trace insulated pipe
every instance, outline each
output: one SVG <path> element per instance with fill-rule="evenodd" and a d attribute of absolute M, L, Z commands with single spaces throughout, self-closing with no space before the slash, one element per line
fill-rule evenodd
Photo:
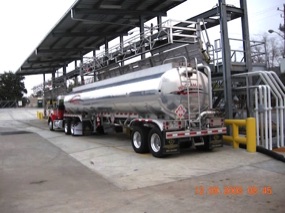
<path fill-rule="evenodd" d="M 258 138 L 257 143 L 257 145 L 260 145 L 260 139 L 259 141 L 260 136 L 259 131 L 259 125 L 260 121 L 259 123 L 258 108 L 258 88 L 255 88 L 255 110 L 256 126 L 256 130 L 257 140 Z"/>
<path fill-rule="evenodd" d="M 212 93 L 212 87 L 211 72 L 210 67 L 206 65 L 200 64 L 196 66 L 199 68 L 204 68 L 207 73 L 208 81 L 209 97 L 209 108 L 211 109 L 213 108 Z"/>

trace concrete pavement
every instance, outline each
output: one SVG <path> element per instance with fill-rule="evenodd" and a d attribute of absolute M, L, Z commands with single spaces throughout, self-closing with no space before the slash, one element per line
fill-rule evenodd
<path fill-rule="evenodd" d="M 209 212 L 284 212 L 285 206 L 285 198 L 284 194 L 285 184 L 285 164 L 258 153 L 251 154 L 242 149 L 236 151 L 227 146 L 210 153 L 197 152 L 196 150 L 187 150 L 181 154 L 162 159 L 153 158 L 150 154 L 140 155 L 134 153 L 128 140 L 121 135 L 77 137 L 66 136 L 61 132 L 49 132 L 45 121 L 36 120 L 34 112 L 30 111 L 0 110 L 0 212 L 8 213 L 13 212 Z"/>

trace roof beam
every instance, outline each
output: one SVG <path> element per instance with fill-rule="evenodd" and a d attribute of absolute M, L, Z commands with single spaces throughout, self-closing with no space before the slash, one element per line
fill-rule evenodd
<path fill-rule="evenodd" d="M 27 60 L 27 63 L 30 64 L 35 64 L 50 63 L 65 62 L 71 60 L 79 60 L 82 58 L 78 56 L 76 57 L 74 57 L 60 58 L 48 60 Z"/>
<path fill-rule="evenodd" d="M 21 72 L 23 70 L 35 70 L 44 69 L 55 68 L 59 68 L 65 65 L 63 64 L 59 64 L 55 65 L 46 66 L 32 67 L 22 67 L 20 68 Z"/>
<path fill-rule="evenodd" d="M 85 47 L 83 48 L 62 48 L 52 49 L 48 48 L 44 49 L 45 48 L 39 49 L 38 47 L 35 51 L 35 53 L 36 55 L 41 54 L 50 53 L 65 52 L 79 52 L 85 50 L 89 50 L 91 51 L 98 48 L 90 47 Z"/>
<path fill-rule="evenodd" d="M 188 0 L 166 0 L 169 2 L 175 2 L 175 4 L 173 4 L 171 8 L 172 8 L 175 7 L 183 2 L 187 1 Z M 147 8 L 151 9 L 149 8 L 155 9 L 159 8 L 162 4 L 162 2 L 160 1 L 158 1 L 156 2 L 149 7 Z M 166 9 L 169 10 L 170 8 Z M 143 2 L 142 0 L 141 2 Z"/>
<path fill-rule="evenodd" d="M 241 16 L 243 16 L 243 12 L 244 14 L 243 9 L 235 7 L 229 6 L 227 6 L 227 12 L 231 12 L 237 14 Z"/>
<path fill-rule="evenodd" d="M 214 16 L 218 16 L 219 14 L 218 8 L 216 7 L 212 9 L 200 14 L 189 19 L 186 21 L 197 21 L 197 20 L 202 18 L 203 19 L 209 18 Z M 242 16 L 243 12 L 243 10 L 239 8 L 227 6 L 226 9 L 227 9 L 227 13 L 232 13 L 237 14 L 241 16 Z"/>
<path fill-rule="evenodd" d="M 103 37 L 110 35 L 110 33 L 104 32 L 52 32 L 52 36 L 55 37 L 94 37 L 98 36 Z M 112 36 L 119 36 L 123 35 L 124 36 L 129 35 L 126 33 L 112 33 Z"/>
<path fill-rule="evenodd" d="M 77 9 L 73 9 L 74 13 L 81 14 L 87 14 L 85 15 L 95 14 L 114 15 L 120 16 L 119 15 L 123 16 L 128 15 L 139 16 L 143 15 L 150 16 L 158 16 L 158 15 L 162 16 L 166 16 L 168 14 L 165 12 L 158 11 L 140 10 L 132 10 L 114 9 L 91 9 L 75 8 Z"/>
<path fill-rule="evenodd" d="M 37 71 L 32 70 L 28 71 L 22 71 L 24 72 L 18 71 L 15 73 L 18 75 L 23 75 L 21 76 L 32 75 L 43 74 L 43 73 L 47 74 L 48 73 L 52 73 L 55 71 L 51 70 L 45 70 L 44 72 L 40 71 Z"/>

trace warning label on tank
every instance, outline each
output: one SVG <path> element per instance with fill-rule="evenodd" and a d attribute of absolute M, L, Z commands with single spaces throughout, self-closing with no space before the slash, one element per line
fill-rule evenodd
<path fill-rule="evenodd" d="M 175 112 L 178 118 L 181 119 L 183 118 L 186 112 L 186 110 L 184 106 L 180 104 L 176 109 Z"/>

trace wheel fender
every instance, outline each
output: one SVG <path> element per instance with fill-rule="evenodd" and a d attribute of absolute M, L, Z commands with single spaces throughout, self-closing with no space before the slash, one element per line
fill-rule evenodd
<path fill-rule="evenodd" d="M 133 126 L 138 124 L 138 123 L 150 125 L 148 126 L 152 127 L 157 127 L 157 128 L 161 130 L 159 131 L 163 131 L 163 122 L 155 119 L 147 119 L 138 118 L 134 119 L 130 122 L 129 127 L 132 128 L 133 128 Z"/>

